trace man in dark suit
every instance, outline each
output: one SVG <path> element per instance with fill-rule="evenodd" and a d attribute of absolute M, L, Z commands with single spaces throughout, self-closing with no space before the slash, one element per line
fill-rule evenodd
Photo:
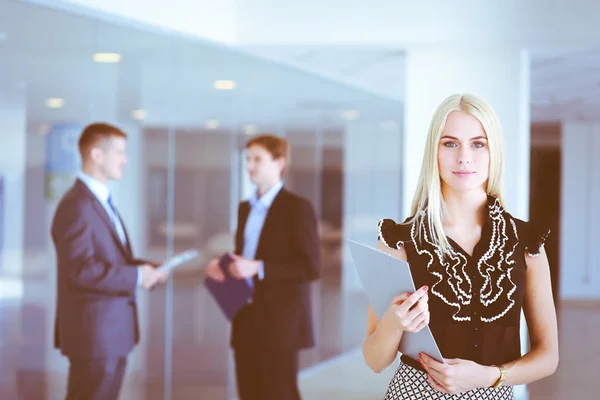
<path fill-rule="evenodd" d="M 51 233 L 57 256 L 57 308 L 55 326 L 55 345 L 70 361 L 66 399 L 71 400 L 117 400 L 124 377 L 127 356 L 139 339 L 139 332 L 135 293 L 138 286 L 148 289 L 167 280 L 167 274 L 158 271 L 148 262 L 134 258 L 123 222 L 113 204 L 107 184 L 109 180 L 120 180 L 126 161 L 126 134 L 117 128 L 108 124 L 96 123 L 85 127 L 78 142 L 82 161 L 82 170 L 74 184 L 62 198 L 57 207 L 52 223 Z"/>
<path fill-rule="evenodd" d="M 310 289 L 309 283 L 320 276 L 319 241 L 315 214 L 310 202 L 284 189 L 282 179 L 288 158 L 288 144 L 284 139 L 270 135 L 262 135 L 253 138 L 246 144 L 247 154 L 247 167 L 251 180 L 258 188 L 251 200 L 240 203 L 238 213 L 238 221 L 234 259 L 227 270 L 234 278 L 247 279 L 254 288 L 254 298 L 233 318 L 231 344 L 234 350 L 238 393 L 241 400 L 300 400 L 297 382 L 299 349 L 314 347 Z M 217 281 L 223 281 L 224 276 L 218 265 L 218 258 L 210 261 L 206 268 L 207 275 Z"/>

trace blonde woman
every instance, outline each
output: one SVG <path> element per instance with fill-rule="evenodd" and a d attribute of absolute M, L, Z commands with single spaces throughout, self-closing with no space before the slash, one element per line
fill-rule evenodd
<path fill-rule="evenodd" d="M 504 209 L 501 192 L 503 161 L 503 141 L 500 124 L 493 109 L 480 98 L 467 94 L 456 94 L 447 98 L 437 109 L 431 121 L 419 183 L 412 207 L 412 216 L 400 224 L 388 219 L 380 220 L 378 248 L 409 263 L 417 289 L 416 293 L 401 293 L 395 298 L 379 322 L 373 310 L 369 308 L 367 335 L 363 345 L 363 355 L 368 366 L 378 374 L 396 359 L 400 338 L 406 332 L 417 332 L 428 324 L 446 361 L 441 363 L 422 353 L 417 361 L 402 354 L 400 364 L 386 392 L 385 399 L 513 399 L 512 386 L 529 383 L 553 374 L 558 364 L 557 322 L 552 295 L 548 261 L 543 246 L 549 232 L 513 217 Z M 531 341 L 530 350 L 522 357 L 519 331 L 521 310 L 525 313 Z"/>

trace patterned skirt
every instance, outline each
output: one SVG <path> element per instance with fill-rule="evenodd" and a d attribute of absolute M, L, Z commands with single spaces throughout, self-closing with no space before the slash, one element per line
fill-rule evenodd
<path fill-rule="evenodd" d="M 404 363 L 401 363 L 390 383 L 386 392 L 384 400 L 418 400 L 422 399 L 433 400 L 513 400 L 513 389 L 509 386 L 502 386 L 496 389 L 490 388 L 484 388 L 476 389 L 466 392 L 452 395 L 440 392 L 431 387 L 425 373 Z"/>

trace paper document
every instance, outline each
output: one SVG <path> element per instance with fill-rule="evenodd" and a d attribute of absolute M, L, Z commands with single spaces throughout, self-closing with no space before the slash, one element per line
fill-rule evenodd
<path fill-rule="evenodd" d="M 377 249 L 349 240 L 349 248 L 356 268 L 363 285 L 366 295 L 379 320 L 389 307 L 394 297 L 403 292 L 415 292 L 415 287 L 408 263 Z M 416 333 L 404 332 L 398 349 L 401 353 L 417 360 L 421 352 L 427 354 L 440 362 L 444 362 L 440 351 L 428 326 Z"/>
<path fill-rule="evenodd" d="M 169 271 L 181 266 L 190 261 L 196 258 L 200 255 L 200 252 L 194 249 L 189 249 L 176 255 L 172 257 L 165 262 L 156 269 L 162 271 Z"/>

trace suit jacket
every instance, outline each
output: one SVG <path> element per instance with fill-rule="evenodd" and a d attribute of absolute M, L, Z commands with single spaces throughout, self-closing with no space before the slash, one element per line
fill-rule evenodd
<path fill-rule="evenodd" d="M 255 260 L 264 260 L 264 280 L 254 277 L 255 293 L 252 302 L 244 307 L 233 319 L 231 343 L 232 347 L 257 346 L 274 349 L 295 350 L 314 346 L 314 339 L 310 290 L 310 282 L 320 277 L 320 255 L 316 216 L 310 202 L 282 188 L 274 200 L 267 214 L 260 237 L 256 253 Z M 235 254 L 241 254 L 244 246 L 244 230 L 250 210 L 248 201 L 239 204 Z"/>
<path fill-rule="evenodd" d="M 126 356 L 139 340 L 139 333 L 135 293 L 138 275 L 137 266 L 144 261 L 133 259 L 128 236 L 126 246 L 122 244 L 112 221 L 100 202 L 82 181 L 77 179 L 72 187 L 63 197 L 59 203 L 52 222 L 51 233 L 56 252 L 57 266 L 57 306 L 55 322 L 55 347 L 68 357 L 83 358 L 108 358 Z"/>

